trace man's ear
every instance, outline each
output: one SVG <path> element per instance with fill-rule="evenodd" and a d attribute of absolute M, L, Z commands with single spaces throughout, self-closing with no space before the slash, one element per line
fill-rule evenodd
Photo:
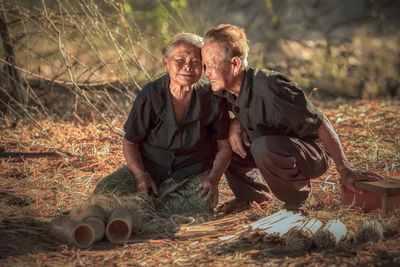
<path fill-rule="evenodd" d="M 233 71 L 233 72 L 235 75 L 235 76 L 240 72 L 241 66 L 242 63 L 240 58 L 236 56 L 231 59 L 231 60 Z"/>

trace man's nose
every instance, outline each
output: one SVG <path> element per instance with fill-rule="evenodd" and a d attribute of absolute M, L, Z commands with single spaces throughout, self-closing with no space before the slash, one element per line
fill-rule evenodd
<path fill-rule="evenodd" d="M 210 76 L 210 72 L 208 68 L 204 65 L 205 70 L 205 74 L 208 78 Z"/>

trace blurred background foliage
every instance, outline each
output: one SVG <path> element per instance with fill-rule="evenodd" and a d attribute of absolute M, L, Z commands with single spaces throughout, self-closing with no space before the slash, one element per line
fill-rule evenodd
<path fill-rule="evenodd" d="M 21 118 L 39 116 L 51 118 L 75 116 L 91 116 L 126 115 L 137 91 L 146 83 L 163 73 L 161 51 L 164 44 L 175 34 L 181 32 L 192 32 L 202 35 L 209 27 L 221 23 L 231 23 L 245 28 L 249 41 L 250 48 L 249 65 L 283 72 L 299 84 L 311 97 L 322 99 L 342 97 L 347 98 L 396 98 L 400 85 L 400 15 L 400 1 L 394 0 L 225 0 L 169 0 L 3 0 L 0 4 L 1 11 L 0 22 L 1 41 L 0 52 L 0 113 Z"/>

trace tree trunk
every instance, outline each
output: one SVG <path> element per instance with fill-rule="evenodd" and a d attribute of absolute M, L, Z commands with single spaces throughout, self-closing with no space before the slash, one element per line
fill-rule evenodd
<path fill-rule="evenodd" d="M 0 78 L 3 88 L 5 88 L 11 96 L 16 97 L 20 104 L 26 105 L 28 100 L 28 96 L 26 91 L 24 89 L 22 81 L 16 68 L 15 69 L 16 64 L 13 44 L 9 33 L 8 24 L 6 17 L 5 11 L 3 3 L 1 7 L 0 18 L 0 36 L 2 40 L 2 44 L 4 49 L 4 54 L 5 60 L 11 65 L 5 65 L 3 68 L 2 74 Z M 8 102 L 9 100 L 7 96 L 0 96 L 4 102 Z"/>

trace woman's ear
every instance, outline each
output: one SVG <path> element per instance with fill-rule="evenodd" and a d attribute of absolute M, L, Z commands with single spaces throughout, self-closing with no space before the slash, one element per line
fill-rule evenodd
<path fill-rule="evenodd" d="M 231 60 L 234 76 L 236 76 L 240 71 L 242 62 L 241 61 L 239 57 L 236 56 L 231 59 Z"/>
<path fill-rule="evenodd" d="M 167 66 L 167 58 L 163 56 L 163 64 L 165 71 L 168 71 Z"/>

